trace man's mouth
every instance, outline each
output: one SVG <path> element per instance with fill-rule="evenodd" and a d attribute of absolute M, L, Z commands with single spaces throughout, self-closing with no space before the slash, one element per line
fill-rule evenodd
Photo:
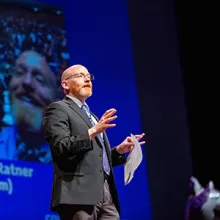
<path fill-rule="evenodd" d="M 91 86 L 90 85 L 87 85 L 83 86 L 83 88 L 91 88 Z"/>
<path fill-rule="evenodd" d="M 35 106 L 39 106 L 39 104 L 36 100 L 29 96 L 24 95 L 20 95 L 16 97 L 18 98 L 18 99 L 25 103 L 27 103 Z"/>

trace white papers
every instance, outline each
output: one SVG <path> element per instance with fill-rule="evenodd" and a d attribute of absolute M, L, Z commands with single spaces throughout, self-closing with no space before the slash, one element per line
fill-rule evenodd
<path fill-rule="evenodd" d="M 126 186 L 132 179 L 133 179 L 135 170 L 138 168 L 143 158 L 142 150 L 140 145 L 138 141 L 134 135 L 132 134 L 131 133 L 131 138 L 134 144 L 134 146 L 132 150 L 129 154 L 127 158 L 126 162 L 124 166 L 124 180 Z"/>

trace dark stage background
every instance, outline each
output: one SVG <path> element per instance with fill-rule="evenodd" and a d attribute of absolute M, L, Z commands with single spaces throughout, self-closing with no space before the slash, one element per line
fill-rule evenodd
<path fill-rule="evenodd" d="M 149 131 L 150 135 L 149 145 L 146 152 L 149 183 L 149 187 L 152 210 L 152 219 L 157 220 L 163 219 L 170 220 L 183 220 L 188 190 L 188 186 L 189 178 L 192 173 L 191 152 L 190 147 L 187 116 L 187 109 L 185 103 L 183 73 L 181 67 L 180 44 L 178 31 L 180 27 L 179 22 L 176 17 L 176 9 L 173 1 L 150 0 L 137 3 L 129 0 L 129 9 L 131 29 L 135 59 L 136 74 L 138 86 L 142 124 L 143 128 Z"/>
<path fill-rule="evenodd" d="M 218 6 L 214 3 L 205 3 L 198 4 L 185 1 L 176 0 L 174 3 L 176 10 L 176 16 L 178 23 L 178 31 L 181 59 L 181 67 L 183 71 L 183 76 L 185 88 L 185 95 L 188 117 L 188 124 L 190 135 L 191 148 L 193 163 L 193 174 L 198 178 L 202 185 L 207 185 L 208 181 L 212 180 L 214 183 L 216 188 L 220 190 L 219 161 L 219 155 L 218 151 L 219 145 L 219 128 L 218 130 L 219 118 L 218 114 L 219 112 L 219 81 L 218 77 L 219 69 L 219 55 L 218 57 L 219 39 L 218 28 L 217 28 L 219 17 L 215 10 Z"/>
<path fill-rule="evenodd" d="M 157 138 L 165 144 L 174 142 L 168 136 L 162 137 L 166 134 L 167 124 L 171 127 L 170 134 L 177 132 L 170 122 L 175 118 L 178 101 L 173 104 L 166 100 L 167 106 L 163 106 L 163 111 L 172 106 L 168 114 L 164 116 L 164 123 L 157 123 L 155 119 L 153 123 L 149 124 L 152 115 L 146 115 L 149 111 L 149 100 L 146 95 L 149 91 L 149 87 L 147 87 L 145 82 L 150 79 L 142 74 L 149 69 L 149 62 L 148 51 L 152 49 L 152 42 L 156 42 L 160 49 L 165 42 L 168 54 L 161 54 L 159 49 L 154 46 L 153 51 L 158 54 L 153 68 L 164 68 L 161 73 L 167 71 L 167 66 L 170 62 L 174 71 L 168 71 L 173 80 L 179 75 L 182 82 L 181 95 L 177 98 L 182 100 L 181 110 L 186 109 L 186 112 L 182 114 L 181 118 L 186 118 L 186 124 L 181 124 L 179 129 L 187 127 L 187 131 L 175 136 L 177 137 L 181 147 L 176 149 L 175 144 L 169 145 L 169 150 L 162 147 L 163 143 L 159 144 L 152 140 L 152 147 L 147 149 L 147 159 L 153 219 L 157 220 L 162 219 L 171 219 L 175 220 L 183 219 L 184 206 L 186 198 L 188 194 L 187 188 L 187 182 L 190 175 L 194 175 L 204 187 L 212 179 L 216 188 L 220 190 L 219 165 L 219 140 L 218 118 L 219 107 L 218 103 L 219 97 L 219 80 L 217 79 L 219 70 L 219 64 L 217 52 L 219 43 L 218 24 L 219 19 L 215 10 L 216 4 L 201 3 L 197 4 L 192 2 L 179 0 L 171 1 L 167 1 L 142 1 L 137 4 L 129 0 L 130 17 L 137 75 L 143 127 L 163 127 L 163 131 L 156 130 Z M 174 48 L 173 44 L 177 45 L 180 69 L 180 72 L 175 69 L 175 58 L 171 61 L 168 60 Z M 150 105 L 150 109 L 162 102 L 155 95 Z M 167 91 L 175 87 L 163 79 L 163 83 L 162 88 L 166 88 Z M 186 132 L 188 133 L 189 143 L 184 141 Z M 152 21 L 157 16 L 158 25 L 154 25 Z M 168 97 L 172 98 L 179 89 L 176 88 L 174 92 Z M 161 36 L 165 37 L 166 41 L 161 42 Z M 152 78 L 150 82 L 152 84 L 155 74 L 152 74 Z M 155 32 L 158 37 L 155 40 Z M 164 155 L 161 161 L 160 155 Z M 151 59 L 151 66 L 154 55 Z M 150 10 L 153 6 L 155 10 Z M 169 24 L 167 29 L 165 24 Z M 161 57 L 161 62 L 157 57 Z M 166 124 L 165 120 L 170 120 Z"/>

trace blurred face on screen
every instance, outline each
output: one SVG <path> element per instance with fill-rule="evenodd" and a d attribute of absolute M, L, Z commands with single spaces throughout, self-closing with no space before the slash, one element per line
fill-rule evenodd
<path fill-rule="evenodd" d="M 68 68 L 68 69 L 63 72 L 61 82 L 62 80 L 62 86 L 64 89 L 65 93 L 72 96 L 77 98 L 83 102 L 89 97 L 92 95 L 92 85 L 91 81 L 93 78 L 85 67 L 81 65 L 75 65 Z"/>
<path fill-rule="evenodd" d="M 34 132 L 39 132 L 41 129 L 43 114 L 45 107 L 50 103 L 55 100 L 55 78 L 48 65 L 45 59 L 39 54 L 35 52 L 31 51 L 26 51 L 20 55 L 16 61 L 15 68 L 15 72 L 14 72 L 9 86 L 10 90 L 12 106 L 12 110 L 14 118 L 16 125 L 24 130 Z"/>

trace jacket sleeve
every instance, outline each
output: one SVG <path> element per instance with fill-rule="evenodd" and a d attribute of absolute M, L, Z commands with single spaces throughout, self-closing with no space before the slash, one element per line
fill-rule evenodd
<path fill-rule="evenodd" d="M 72 157 L 80 153 L 87 151 L 92 150 L 92 145 L 89 136 L 88 131 L 86 131 L 74 136 L 71 136 L 70 129 L 70 125 L 69 118 L 62 105 L 57 102 L 49 105 L 45 113 L 44 118 L 43 124 L 44 130 L 44 134 L 45 140 L 49 143 L 53 157 L 57 159 L 63 159 L 67 158 Z"/>
<path fill-rule="evenodd" d="M 114 167 L 119 165 L 123 165 L 126 161 L 126 159 L 125 154 L 119 154 L 116 149 L 116 147 L 112 148 L 111 152 L 112 162 L 112 166 Z"/>

